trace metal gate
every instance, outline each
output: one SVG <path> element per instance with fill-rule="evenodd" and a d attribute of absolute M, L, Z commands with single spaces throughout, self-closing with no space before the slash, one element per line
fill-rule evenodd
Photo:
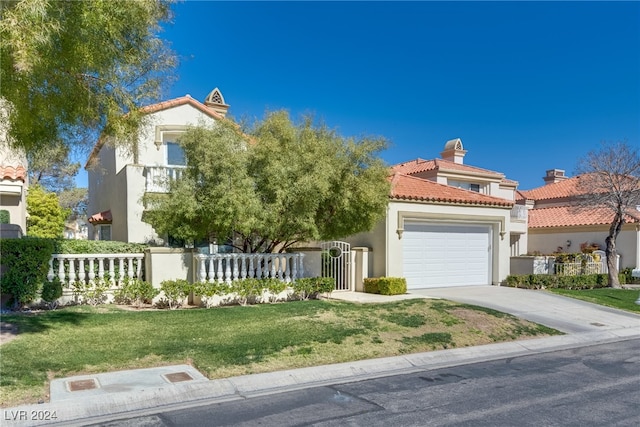
<path fill-rule="evenodd" d="M 322 277 L 331 277 L 335 279 L 335 290 L 351 290 L 351 257 L 350 244 L 339 241 L 321 242 L 322 256 Z"/>

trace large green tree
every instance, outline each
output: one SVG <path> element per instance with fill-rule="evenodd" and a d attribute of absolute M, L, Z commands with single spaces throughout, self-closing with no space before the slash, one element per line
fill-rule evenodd
<path fill-rule="evenodd" d="M 62 237 L 65 225 L 64 222 L 69 215 L 69 211 L 61 207 L 57 195 L 51 192 L 47 192 L 40 186 L 36 185 L 29 188 L 27 198 L 27 210 L 28 214 L 27 225 L 27 235 L 32 237 L 53 238 L 57 238 Z"/>
<path fill-rule="evenodd" d="M 0 39 L 2 47 L 0 55 L 0 97 L 3 101 L 0 122 L 7 130 L 10 143 L 30 151 L 50 145 L 50 141 L 63 141 L 70 145 L 79 145 L 98 134 L 120 136 L 129 136 L 135 132 L 143 115 L 137 111 L 140 106 L 158 98 L 163 83 L 174 64 L 174 57 L 158 35 L 161 24 L 170 18 L 170 0 L 146 0 L 124 1 L 102 0 L 79 1 L 35 0 L 3 1 L 0 5 Z M 132 138 L 119 138 L 128 142 Z"/>
<path fill-rule="evenodd" d="M 264 120 L 255 125 L 249 135 L 242 134 L 236 126 L 226 120 L 211 127 L 198 127 L 188 130 L 180 139 L 189 165 L 183 179 L 172 182 L 170 196 L 149 195 L 145 201 L 149 209 L 145 218 L 158 232 L 189 240 L 209 236 L 222 241 L 233 238 L 233 244 L 244 252 L 261 252 L 284 251 L 296 242 L 339 238 L 371 229 L 385 215 L 389 194 L 388 169 L 376 155 L 387 146 L 383 138 L 345 139 L 323 124 L 317 125 L 308 117 L 295 124 L 285 111 L 267 114 Z"/>

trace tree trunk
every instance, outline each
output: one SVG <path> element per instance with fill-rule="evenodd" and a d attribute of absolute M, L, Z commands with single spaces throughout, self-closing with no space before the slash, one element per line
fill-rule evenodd
<path fill-rule="evenodd" d="M 622 226 L 624 219 L 621 213 L 617 213 L 614 218 L 609 230 L 609 234 L 605 240 L 606 244 L 606 259 L 608 271 L 608 283 L 611 288 L 621 288 L 618 276 L 617 256 L 616 245 L 616 238 L 618 235 Z"/>

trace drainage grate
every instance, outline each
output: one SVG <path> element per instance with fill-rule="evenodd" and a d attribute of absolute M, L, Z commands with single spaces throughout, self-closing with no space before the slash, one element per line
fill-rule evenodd
<path fill-rule="evenodd" d="M 592 322 L 591 325 L 600 327 L 607 326 L 604 324 L 596 322 Z"/>
<path fill-rule="evenodd" d="M 184 372 L 178 372 L 176 373 L 165 374 L 164 376 L 171 383 L 194 380 L 193 379 L 188 373 Z"/>
<path fill-rule="evenodd" d="M 88 380 L 83 380 L 67 381 L 68 390 L 72 392 L 77 391 L 88 390 L 95 389 L 99 387 L 97 381 L 94 379 L 86 379 Z"/>

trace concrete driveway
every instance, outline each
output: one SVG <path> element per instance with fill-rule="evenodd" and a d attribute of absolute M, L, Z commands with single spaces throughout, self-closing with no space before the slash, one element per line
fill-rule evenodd
<path fill-rule="evenodd" d="M 415 296 L 446 299 L 459 302 L 481 306 L 504 312 L 568 333 L 576 333 L 625 328 L 636 328 L 640 332 L 640 315 L 594 304 L 537 290 L 529 290 L 506 287 L 488 286 L 467 286 L 411 290 L 409 294 Z"/>

